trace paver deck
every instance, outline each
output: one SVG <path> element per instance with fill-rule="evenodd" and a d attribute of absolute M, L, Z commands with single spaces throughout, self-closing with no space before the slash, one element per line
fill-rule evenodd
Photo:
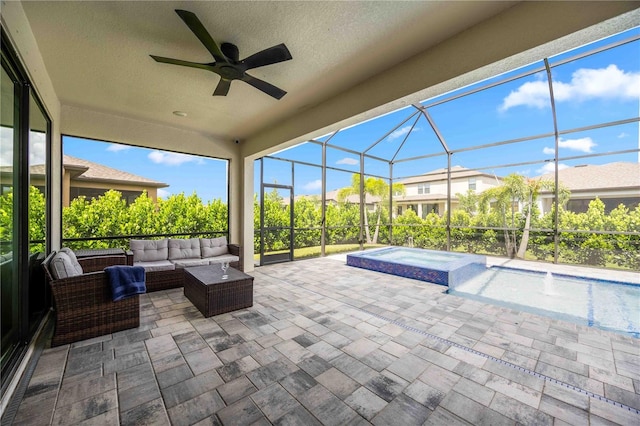
<path fill-rule="evenodd" d="M 640 424 L 640 341 L 635 338 L 443 294 L 442 286 L 349 267 L 339 260 L 324 258 L 261 267 L 254 270 L 254 307 L 205 319 L 178 289 L 142 295 L 140 328 L 43 351 L 15 418 L 15 424 L 110 424 L 239 425 L 258 424 L 295 425 L 588 424 Z"/>

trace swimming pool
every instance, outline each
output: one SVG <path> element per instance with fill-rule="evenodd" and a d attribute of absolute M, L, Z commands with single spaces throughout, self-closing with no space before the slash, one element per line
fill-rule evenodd
<path fill-rule="evenodd" d="M 477 300 L 586 325 L 624 333 L 640 339 L 640 285 L 629 283 L 596 279 L 560 274 L 555 274 L 494 266 L 473 278 L 449 287 L 448 293 Z"/>
<path fill-rule="evenodd" d="M 388 247 L 379 249 L 347 254 L 348 265 L 448 286 L 447 293 L 536 314 L 619 332 L 640 338 L 640 284 L 537 271 L 499 266 L 487 267 L 485 256 L 401 247 Z"/>
<path fill-rule="evenodd" d="M 385 248 L 352 253 L 347 255 L 347 265 L 429 282 L 442 285 L 458 284 L 486 270 L 486 257 L 478 255 L 401 247 L 387 247 Z"/>

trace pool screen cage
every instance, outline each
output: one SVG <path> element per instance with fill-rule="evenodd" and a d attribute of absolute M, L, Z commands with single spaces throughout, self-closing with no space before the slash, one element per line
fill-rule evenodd
<path fill-rule="evenodd" d="M 448 251 L 469 252 L 553 262 L 597 265 L 640 270 L 640 228 L 629 226 L 570 225 L 572 215 L 612 214 L 622 204 L 630 213 L 639 209 L 640 183 L 630 182 L 623 175 L 640 171 L 638 94 L 622 99 L 618 108 L 611 108 L 611 99 L 588 93 L 589 88 L 580 86 L 579 78 L 595 73 L 640 75 L 640 31 L 636 30 L 532 64 L 527 67 L 420 102 L 358 125 L 344 128 L 256 160 L 255 249 L 262 264 L 385 245 L 411 246 Z M 580 168 L 597 179 L 611 179 L 610 188 L 597 184 L 590 187 L 565 171 L 579 175 Z M 576 103 L 567 99 L 567 91 L 573 90 Z M 604 68 L 592 65 L 597 62 L 611 64 Z"/>

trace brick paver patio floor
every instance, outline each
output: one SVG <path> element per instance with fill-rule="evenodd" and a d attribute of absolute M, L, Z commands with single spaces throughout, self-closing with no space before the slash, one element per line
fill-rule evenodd
<path fill-rule="evenodd" d="M 569 424 L 640 424 L 640 341 L 630 337 L 443 294 L 444 287 L 345 266 L 343 262 L 326 258 L 259 267 L 254 272 L 254 307 L 205 319 L 178 289 L 143 295 L 140 328 L 43 351 L 15 418 L 15 424 L 106 424 L 243 425 L 256 424 L 297 425 L 344 425 Z"/>

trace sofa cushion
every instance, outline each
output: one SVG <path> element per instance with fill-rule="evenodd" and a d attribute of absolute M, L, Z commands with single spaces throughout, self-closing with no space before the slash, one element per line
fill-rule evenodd
<path fill-rule="evenodd" d="M 200 243 L 198 238 L 192 238 L 190 239 L 170 239 L 168 244 L 169 248 L 169 260 L 191 259 L 194 258 L 200 259 L 201 257 Z"/>
<path fill-rule="evenodd" d="M 167 260 L 159 260 L 155 261 L 134 262 L 134 266 L 142 266 L 145 270 L 145 272 L 168 271 L 171 271 L 175 269 L 175 265 L 171 261 Z"/>
<path fill-rule="evenodd" d="M 168 239 L 155 240 L 130 240 L 130 248 L 133 253 L 134 263 L 137 262 L 168 260 Z"/>
<path fill-rule="evenodd" d="M 51 259 L 49 266 L 51 273 L 55 279 L 60 279 L 82 275 L 83 271 L 81 266 L 76 259 L 75 263 L 70 256 L 66 252 L 60 251 Z"/>
<path fill-rule="evenodd" d="M 74 252 L 74 251 L 67 247 L 62 247 L 59 251 L 59 252 L 66 253 L 69 257 L 73 263 L 77 263 L 79 264 L 78 260 Z"/>
<path fill-rule="evenodd" d="M 224 235 L 223 237 L 207 239 L 203 238 L 200 239 L 202 250 L 202 257 L 206 258 L 223 255 L 228 253 L 227 239 Z"/>
<path fill-rule="evenodd" d="M 195 258 L 191 258 L 189 259 L 185 259 L 171 260 L 172 263 L 174 263 L 176 269 L 183 269 L 187 267 L 197 266 L 208 265 L 209 260 L 207 259 Z"/>
<path fill-rule="evenodd" d="M 209 261 L 209 264 L 218 264 L 224 262 L 237 262 L 239 261 L 239 257 L 235 255 L 227 254 L 223 254 L 225 255 L 222 255 L 206 259 L 207 260 Z"/>

